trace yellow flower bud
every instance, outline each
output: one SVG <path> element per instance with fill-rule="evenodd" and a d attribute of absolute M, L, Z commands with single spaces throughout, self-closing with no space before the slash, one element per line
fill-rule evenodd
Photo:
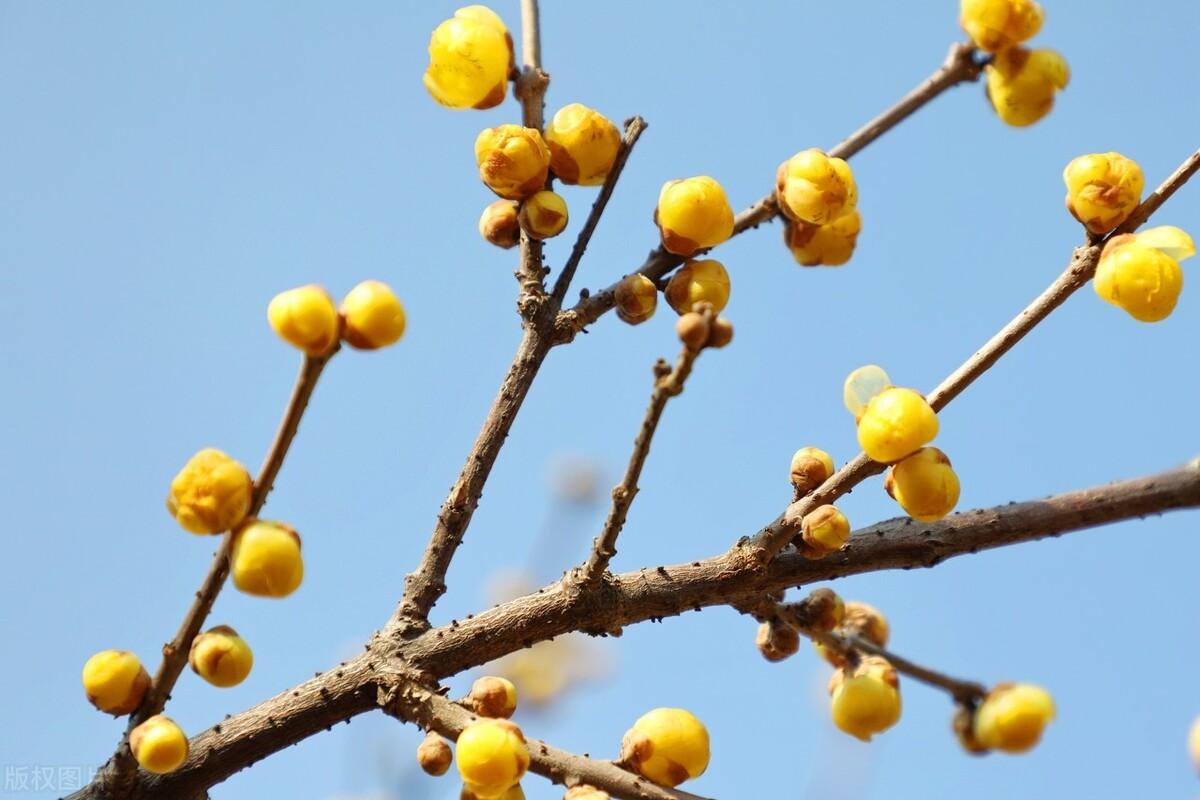
<path fill-rule="evenodd" d="M 486 796 L 477 794 L 468 786 L 464 785 L 460 793 L 460 800 L 526 800 L 526 796 L 523 791 L 522 787 L 518 784 L 510 788 L 506 791 L 498 795 L 492 796 Z"/>
<path fill-rule="evenodd" d="M 554 191 L 544 190 L 535 193 L 521 204 L 519 216 L 520 225 L 531 238 L 541 240 L 555 237 L 564 230 L 568 222 L 568 211 L 566 201 Z"/>
<path fill-rule="evenodd" d="M 167 499 L 167 509 L 184 529 L 196 534 L 214 534 L 233 528 L 243 520 L 249 509 L 253 490 L 253 480 L 245 468 L 220 450 L 208 448 L 196 453 L 173 479 Z"/>
<path fill-rule="evenodd" d="M 242 637 L 230 626 L 220 625 L 200 634 L 193 640 L 189 654 L 189 664 L 197 674 L 212 685 L 223 688 L 235 686 L 243 682 L 249 674 L 253 665 L 253 652 Z"/>
<path fill-rule="evenodd" d="M 731 288 L 729 276 L 722 263 L 712 259 L 687 261 L 670 279 L 665 290 L 666 299 L 673 309 L 681 315 L 695 310 L 698 303 L 709 303 L 715 313 L 719 313 L 728 304 Z"/>
<path fill-rule="evenodd" d="M 442 105 L 457 109 L 488 109 L 500 104 L 505 99 L 508 77 L 515 64 L 511 37 L 499 16 L 485 6 L 474 5 L 457 10 L 454 17 L 441 23 L 433 32 L 429 45 L 430 62 L 424 75 L 424 85 L 434 99 Z"/>
<path fill-rule="evenodd" d="M 1064 169 L 1063 178 L 1067 188 L 1066 207 L 1071 214 L 1095 234 L 1105 234 L 1120 225 L 1139 204 L 1144 184 L 1144 177 L 1140 166 L 1134 161 L 1116 152 L 1082 155 L 1072 160 Z"/>
<path fill-rule="evenodd" d="M 480 716 L 495 718 L 510 718 L 517 708 L 517 690 L 514 684 L 505 678 L 493 676 L 484 676 L 475 681 L 468 696 L 468 702 L 473 710 Z"/>
<path fill-rule="evenodd" d="M 285 291 L 275 296 L 268 305 L 268 321 L 278 336 L 288 343 L 312 356 L 318 356 L 327 353 L 338 340 L 339 332 L 338 314 L 332 299 L 324 289 L 314 284 Z"/>
<path fill-rule="evenodd" d="M 130 733 L 129 744 L 134 757 L 142 768 L 151 773 L 162 774 L 173 772 L 186 761 L 188 754 L 188 740 L 177 724 L 170 718 L 160 714 L 151 717 L 139 725 Z"/>
<path fill-rule="evenodd" d="M 95 654 L 86 661 L 82 671 L 82 683 L 89 701 L 99 710 L 117 716 L 129 714 L 139 706 L 151 682 L 150 677 L 135 654 L 127 651 L 105 650 Z"/>
<path fill-rule="evenodd" d="M 1030 50 L 1018 46 L 997 54 L 991 64 L 986 67 L 986 88 L 988 97 L 998 116 L 1009 125 L 1020 127 L 1031 125 L 1047 115 L 1053 107 L 1056 92 L 1065 88 L 1069 81 L 1069 69 L 1065 60 L 1056 52 L 1048 49 Z"/>
<path fill-rule="evenodd" d="M 811 148 L 800 152 L 781 164 L 777 172 L 776 199 L 784 216 L 791 220 L 819 225 L 825 225 L 854 210 L 857 202 L 857 188 L 851 169 L 844 159 L 828 157 L 821 149 Z M 849 230 L 845 223 L 842 230 Z"/>
<path fill-rule="evenodd" d="M 620 144 L 621 136 L 616 126 L 600 113 L 579 103 L 572 103 L 559 110 L 546 127 L 545 138 L 551 153 L 551 169 L 562 182 L 571 185 L 599 185 L 604 182 L 615 160 Z"/>
<path fill-rule="evenodd" d="M 1103 300 L 1123 309 L 1138 321 L 1157 322 L 1169 316 L 1175 307 L 1182 289 L 1183 275 L 1177 259 L 1190 257 L 1196 251 L 1191 238 L 1180 229 L 1168 225 L 1134 234 L 1112 237 L 1104 248 L 1093 281 L 1094 290 Z"/>
<path fill-rule="evenodd" d="M 510 721 L 501 719 L 483 719 L 468 726 L 459 736 L 457 743 L 457 766 L 467 788 L 481 798 L 497 798 L 518 784 L 529 766 L 529 754 L 523 734 L 518 726 Z"/>
<path fill-rule="evenodd" d="M 799 632 L 791 626 L 778 621 L 773 620 L 760 624 L 756 636 L 756 645 L 759 651 L 766 660 L 772 662 L 779 662 L 798 652 L 800 641 Z"/>
<path fill-rule="evenodd" d="M 844 514 L 834 506 L 826 505 L 819 507 L 805 516 L 802 521 L 802 537 L 804 542 L 811 550 L 813 555 L 821 557 L 840 550 L 850 538 L 850 525 Z"/>
<path fill-rule="evenodd" d="M 367 280 L 358 284 L 343 299 L 340 310 L 344 322 L 343 339 L 355 349 L 370 350 L 392 345 L 402 337 L 406 327 L 406 316 L 402 304 L 388 285 L 376 280 Z"/>
<path fill-rule="evenodd" d="M 876 365 L 867 365 L 856 369 L 849 374 L 844 382 L 843 393 L 843 399 L 845 407 L 855 417 L 856 423 L 866 410 L 868 404 L 873 398 L 892 385 L 891 381 L 886 372 L 880 367 Z"/>
<path fill-rule="evenodd" d="M 475 154 L 481 179 L 491 190 L 501 197 L 516 200 L 524 199 L 543 189 L 548 175 L 551 154 L 538 130 L 513 124 L 504 124 L 496 127 L 483 130 L 475 141 Z"/>
<path fill-rule="evenodd" d="M 707 768 L 710 757 L 709 735 L 704 725 L 688 711 L 676 708 L 657 708 L 640 717 L 623 737 L 620 761 L 651 781 L 662 786 L 673 787 L 689 779 L 699 777 Z"/>
<path fill-rule="evenodd" d="M 436 732 L 430 731 L 417 749 L 416 753 L 418 763 L 423 771 L 432 776 L 441 776 L 447 772 L 453 760 L 453 755 L 450 747 L 444 739 Z"/>
<path fill-rule="evenodd" d="M 842 214 L 828 224 L 820 225 L 804 222 L 784 221 L 784 241 L 797 262 L 803 266 L 839 266 L 845 264 L 853 254 L 861 227 L 861 215 L 856 208 Z"/>
<path fill-rule="evenodd" d="M 1190 730 L 1188 738 L 1188 750 L 1194 765 L 1198 769 L 1200 769 L 1200 716 L 1193 723 Z"/>
<path fill-rule="evenodd" d="M 924 447 L 899 462 L 888 471 L 884 484 L 886 490 L 900 505 L 909 516 L 921 522 L 934 522 L 944 517 L 952 511 L 959 499 L 960 484 L 948 458 L 941 450 L 935 447 Z"/>
<path fill-rule="evenodd" d="M 730 344 L 733 338 L 734 330 L 732 323 L 727 319 L 723 317 L 719 317 L 712 322 L 710 327 L 709 336 L 706 346 L 711 348 L 718 349 L 722 348 Z"/>
<path fill-rule="evenodd" d="M 963 28 L 978 47 L 989 52 L 996 53 L 1022 43 L 1035 35 L 1041 28 L 1043 21 L 1043 10 L 1035 0 L 962 0 L 960 8 L 960 22 Z"/>
<path fill-rule="evenodd" d="M 676 332 L 681 342 L 690 350 L 697 351 L 705 346 L 710 336 L 710 326 L 704 316 L 697 312 L 689 312 L 679 317 L 676 323 Z"/>
<path fill-rule="evenodd" d="M 254 520 L 239 528 L 234 535 L 231 571 L 234 584 L 239 590 L 251 595 L 280 598 L 289 595 L 300 586 L 304 574 L 300 537 L 292 528 L 279 522 Z"/>
<path fill-rule="evenodd" d="M 623 321 L 632 325 L 640 324 L 652 317 L 656 309 L 658 292 L 654 282 L 641 273 L 634 273 L 622 279 L 616 287 L 614 298 L 617 316 Z"/>
<path fill-rule="evenodd" d="M 923 396 L 912 389 L 889 387 L 872 398 L 858 421 L 858 440 L 865 453 L 873 460 L 883 463 L 892 463 L 904 458 L 934 439 L 938 431 L 938 418 Z"/>
<path fill-rule="evenodd" d="M 898 675 L 893 667 L 883 658 L 865 655 L 854 668 L 843 667 L 836 670 L 830 682 L 832 720 L 839 729 L 864 741 L 869 741 L 873 736 L 890 728 L 899 720 L 901 709 Z"/>
<path fill-rule="evenodd" d="M 563 800 L 611 800 L 607 792 L 585 784 L 576 786 L 568 790 L 564 795 Z"/>
<path fill-rule="evenodd" d="M 655 222 L 660 230 L 663 246 L 668 252 L 684 257 L 691 257 L 701 250 L 713 247 L 729 239 L 733 232 L 734 215 L 722 186 L 708 175 L 669 181 L 662 187 L 654 216 Z"/>
<path fill-rule="evenodd" d="M 1038 743 L 1045 727 L 1056 716 L 1052 696 L 1042 688 L 1029 684 L 1001 684 L 992 689 L 976 711 L 974 725 L 974 739 L 982 746 L 1011 753 L 1026 752 Z"/>
<path fill-rule="evenodd" d="M 491 244 L 506 249 L 512 248 L 519 243 L 520 235 L 520 229 L 517 202 L 502 199 L 494 202 L 486 207 L 479 220 L 479 230 L 482 237 Z"/>
<path fill-rule="evenodd" d="M 825 451 L 815 447 L 803 447 L 795 452 L 790 462 L 790 479 L 792 484 L 800 494 L 806 494 L 814 490 L 827 480 L 835 471 L 833 461 L 830 455 Z"/>

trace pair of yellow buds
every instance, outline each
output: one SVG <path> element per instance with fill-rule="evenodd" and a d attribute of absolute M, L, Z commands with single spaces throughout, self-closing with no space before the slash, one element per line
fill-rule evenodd
<path fill-rule="evenodd" d="M 371 350 L 389 346 L 400 339 L 406 329 L 406 316 L 402 305 L 390 287 L 380 281 L 368 280 L 357 285 L 343 299 L 340 309 L 335 306 L 329 294 L 321 286 L 309 285 L 285 291 L 273 297 L 268 307 L 268 320 L 273 330 L 285 341 L 313 357 L 328 355 L 341 339 L 356 349 Z"/>
<path fill-rule="evenodd" d="M 800 152 L 781 164 L 776 173 L 775 199 L 785 219 L 784 241 L 798 263 L 804 266 L 839 266 L 847 262 L 853 254 L 862 225 L 861 216 L 857 208 L 858 193 L 855 178 L 845 159 L 829 156 L 817 148 L 811 148 Z"/>
<path fill-rule="evenodd" d="M 705 304 L 716 314 L 725 308 L 730 298 L 731 282 L 725 266 L 715 259 L 688 260 L 667 282 L 664 293 L 668 303 L 681 317 L 677 330 L 683 342 L 694 344 L 697 336 L 694 317 L 689 317 Z M 618 283 L 614 295 L 615 311 L 621 320 L 629 324 L 639 324 L 649 319 L 657 308 L 658 289 L 653 281 L 641 273 L 633 273 Z M 725 319 L 717 319 L 713 325 L 717 341 L 706 346 L 723 347 L 732 337 L 732 326 Z M 706 341 L 695 347 L 704 346 Z"/>
<path fill-rule="evenodd" d="M 1020 46 L 1041 30 L 1044 18 L 1043 10 L 1035 0 L 962 0 L 960 6 L 960 23 L 977 47 L 994 55 L 986 70 L 986 87 L 987 95 L 997 115 L 1007 124 L 1019 127 L 1031 125 L 1046 116 L 1053 107 L 1056 94 L 1067 86 L 1070 77 L 1068 65 L 1061 55 L 1050 49 L 1030 49 Z"/>

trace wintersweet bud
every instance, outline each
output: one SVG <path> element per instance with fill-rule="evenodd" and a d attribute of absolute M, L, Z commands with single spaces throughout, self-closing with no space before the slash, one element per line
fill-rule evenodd
<path fill-rule="evenodd" d="M 898 721 L 901 714 L 901 703 L 898 674 L 889 662 L 878 656 L 862 656 L 856 665 L 837 668 L 830 681 L 832 719 L 839 729 L 863 741 L 869 741 L 874 736 L 890 728 Z"/>
<path fill-rule="evenodd" d="M 196 534 L 214 534 L 233 528 L 243 520 L 248 512 L 253 491 L 253 480 L 245 467 L 221 451 L 213 448 L 207 448 L 194 454 L 172 481 L 167 500 L 167 509 L 184 529 Z"/>
<path fill-rule="evenodd" d="M 1104 301 L 1121 308 L 1134 318 L 1143 322 L 1156 322 L 1165 319 L 1174 310 L 1182 289 L 1183 275 L 1179 262 L 1193 256 L 1196 251 L 1194 242 L 1186 232 L 1173 226 L 1160 226 L 1137 233 L 1112 237 L 1104 247 L 1094 278 L 1093 288 Z"/>
<path fill-rule="evenodd" d="M 281 292 L 272 299 L 268 306 L 268 319 L 272 328 L 280 338 L 311 356 L 319 356 L 328 352 L 339 339 L 339 322 L 337 310 L 331 297 L 323 288 L 315 285 L 309 285 Z"/>
<path fill-rule="evenodd" d="M 497 798 L 518 784 L 528 768 L 530 758 L 524 735 L 516 724 L 504 719 L 481 719 L 468 726 L 458 737 L 456 762 L 461 776 L 468 789 L 481 798 Z"/>
<path fill-rule="evenodd" d="M 962 0 L 960 8 L 960 25 L 979 48 L 992 53 L 996 53 L 1022 43 L 1031 38 L 1040 30 L 1043 22 L 1043 10 L 1035 0 Z"/>
<path fill-rule="evenodd" d="M 1082 155 L 1070 161 L 1062 173 L 1067 190 L 1065 203 L 1068 211 L 1094 234 L 1101 235 L 1111 231 L 1125 221 L 1139 203 L 1144 186 L 1143 172 L 1136 162 L 1116 152 Z"/>
<path fill-rule="evenodd" d="M 713 259 L 687 261 L 669 280 L 664 293 L 668 302 L 675 311 L 681 315 L 694 310 L 699 303 L 707 303 L 711 305 L 713 312 L 718 313 L 726 307 L 730 296 L 731 288 L 729 276 L 723 264 Z"/>
<path fill-rule="evenodd" d="M 473 684 L 467 700 L 472 709 L 480 716 L 495 718 L 510 718 L 517 708 L 517 689 L 512 682 L 502 677 L 485 676 L 476 680 Z"/>
<path fill-rule="evenodd" d="M 401 338 L 406 328 L 406 316 L 403 306 L 391 288 L 385 283 L 375 280 L 367 280 L 358 284 L 343 299 L 340 310 L 344 324 L 342 334 L 344 340 L 354 348 L 362 350 L 372 350 L 392 345 Z"/>
<path fill-rule="evenodd" d="M 1024 127 L 1033 124 L 1048 114 L 1054 105 L 1056 93 L 1068 85 L 1070 74 L 1066 60 L 1055 51 L 1047 49 L 1029 50 L 1018 46 L 998 53 L 986 68 L 986 89 L 988 97 L 996 113 L 1005 123 L 1017 127 Z"/>
<path fill-rule="evenodd" d="M 662 786 L 673 787 L 691 778 L 699 777 L 707 768 L 710 757 L 709 735 L 704 725 L 688 711 L 676 708 L 657 708 L 640 717 L 623 737 L 620 761 L 651 781 Z"/>
<path fill-rule="evenodd" d="M 776 198 L 782 213 L 790 220 L 820 225 L 826 225 L 855 209 L 857 201 L 857 188 L 851 169 L 844 159 L 827 156 L 821 149 L 811 148 L 798 153 L 780 165 L 776 178 Z"/>
<path fill-rule="evenodd" d="M 136 760 L 141 767 L 151 773 L 162 774 L 173 772 L 186 761 L 188 754 L 188 741 L 186 736 L 176 723 L 168 717 L 160 714 L 150 717 L 131 731 L 129 738 L 129 746 Z"/>
<path fill-rule="evenodd" d="M 472 5 L 456 11 L 454 17 L 443 22 L 433 31 L 428 48 L 430 60 L 424 76 L 424 85 L 434 99 L 442 105 L 457 109 L 487 109 L 498 105 L 505 99 L 508 79 L 514 65 L 512 38 L 500 17 L 483 5 Z"/>
<path fill-rule="evenodd" d="M 711 326 L 703 314 L 696 312 L 689 312 L 680 316 L 676 322 L 676 330 L 678 338 L 689 350 L 698 351 L 704 347 L 708 341 L 711 331 Z"/>
<path fill-rule="evenodd" d="M 802 539 L 811 552 L 805 554 L 823 557 L 841 549 L 850 538 L 850 525 L 845 515 L 832 504 L 819 507 L 806 515 L 802 521 Z"/>
<path fill-rule="evenodd" d="M 521 227 L 532 239 L 545 240 L 558 235 L 564 230 L 568 222 L 568 209 L 565 200 L 554 191 L 542 190 L 532 195 L 521 204 L 519 218 Z"/>
<path fill-rule="evenodd" d="M 934 439 L 938 431 L 938 418 L 924 397 L 913 389 L 890 387 L 871 398 L 858 422 L 857 433 L 860 446 L 871 459 L 883 463 L 891 463 L 901 460 Z"/>
<path fill-rule="evenodd" d="M 151 682 L 150 677 L 135 654 L 119 650 L 105 650 L 95 654 L 86 661 L 82 671 L 82 681 L 88 700 L 100 711 L 116 716 L 128 715 L 139 706 Z"/>
<path fill-rule="evenodd" d="M 840 266 L 846 263 L 853 255 L 862 224 L 860 212 L 855 208 L 842 214 L 828 224 L 820 225 L 797 221 L 785 221 L 783 230 L 785 243 L 798 263 L 805 267 L 820 266 Z"/>
<path fill-rule="evenodd" d="M 809 446 L 801 448 L 795 452 L 790 463 L 790 480 L 796 491 L 802 495 L 811 492 L 825 482 L 835 471 L 833 461 L 829 453 L 819 448 Z"/>
<path fill-rule="evenodd" d="M 944 517 L 952 511 L 959 499 L 960 489 L 959 480 L 947 456 L 938 447 L 924 447 L 892 466 L 885 477 L 884 486 L 889 495 L 893 497 L 910 517 L 922 522 L 934 522 Z"/>
<path fill-rule="evenodd" d="M 759 651 L 768 662 L 779 662 L 789 657 L 798 651 L 800 644 L 800 636 L 798 631 L 793 627 L 777 620 L 770 620 L 759 625 L 756 636 L 756 645 Z"/>
<path fill-rule="evenodd" d="M 281 598 L 293 593 L 301 584 L 304 572 L 300 538 L 296 531 L 283 523 L 264 520 L 253 520 L 239 528 L 234 535 L 231 570 L 234 585 L 245 593 L 258 596 Z"/>
<path fill-rule="evenodd" d="M 518 213 L 518 204 L 514 201 L 502 199 L 492 203 L 485 208 L 479 220 L 479 232 L 484 239 L 495 246 L 506 249 L 512 248 L 518 244 L 520 239 L 520 227 Z"/>
<path fill-rule="evenodd" d="M 732 324 L 727 318 L 719 317 L 714 320 L 710 326 L 709 336 L 706 346 L 710 348 L 719 349 L 724 347 L 731 343 L 734 335 L 734 329 Z"/>
<path fill-rule="evenodd" d="M 1052 698 L 1047 691 L 1033 684 L 1001 684 L 992 689 L 976 711 L 974 723 L 974 738 L 983 747 L 1011 753 L 1023 753 L 1036 745 L 1042 736 L 1045 726 L 1055 718 L 1055 706 Z"/>
<path fill-rule="evenodd" d="M 603 184 L 613 165 L 620 145 L 621 137 L 617 127 L 607 118 L 595 110 L 578 103 L 572 103 L 557 111 L 546 127 L 545 139 L 551 153 L 551 170 L 564 184 L 589 186 Z"/>
<path fill-rule="evenodd" d="M 707 175 L 669 181 L 662 187 L 654 216 L 655 223 L 659 228 L 663 246 L 670 253 L 684 257 L 691 257 L 701 250 L 713 247 L 729 239 L 733 232 L 734 215 L 724 190 L 716 180 Z"/>
<path fill-rule="evenodd" d="M 656 310 L 658 291 L 653 281 L 641 273 L 634 273 L 625 277 L 618 283 L 614 295 L 616 313 L 619 319 L 631 325 L 639 324 L 651 318 Z"/>
<path fill-rule="evenodd" d="M 445 774 L 449 769 L 453 760 L 453 754 L 446 740 L 434 731 L 430 731 L 417 749 L 416 754 L 418 763 L 423 771 L 432 776 L 440 776 Z"/>
<path fill-rule="evenodd" d="M 253 652 L 242 637 L 230 626 L 220 625 L 198 635 L 193 641 L 189 653 L 189 664 L 196 673 L 210 684 L 223 688 L 235 686 L 243 682 L 249 674 L 253 665 Z"/>
<path fill-rule="evenodd" d="M 478 136 L 475 143 L 475 154 L 481 180 L 496 194 L 505 199 L 521 200 L 543 189 L 548 176 L 550 160 L 550 152 L 538 130 L 514 124 L 503 124 L 497 127 L 484 129 Z"/>

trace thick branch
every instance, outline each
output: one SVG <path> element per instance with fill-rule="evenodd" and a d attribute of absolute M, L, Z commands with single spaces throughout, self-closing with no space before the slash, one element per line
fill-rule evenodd
<path fill-rule="evenodd" d="M 948 89 L 959 84 L 976 80 L 983 66 L 975 57 L 976 51 L 968 45 L 959 43 L 952 46 L 943 65 L 895 104 L 827 152 L 831 156 L 848 158 L 861 150 Z M 570 341 L 571 336 L 594 322 L 613 307 L 617 282 L 602 290 L 582 299 L 573 307 L 563 313 L 559 324 L 562 341 Z M 734 236 L 773 219 L 778 213 L 773 191 L 739 213 L 735 219 Z M 651 252 L 638 271 L 656 282 L 685 260 L 667 252 L 660 246 Z"/>
<path fill-rule="evenodd" d="M 647 125 L 639 115 L 626 121 L 624 134 L 613 163 L 587 218 L 577 237 L 571 253 L 553 288 L 552 295 L 556 308 L 560 306 L 589 243 L 611 197 L 622 171 L 635 144 Z"/>
<path fill-rule="evenodd" d="M 666 405 L 670 398 L 681 393 L 701 350 L 689 348 L 686 344 L 681 349 L 674 368 L 670 368 L 661 358 L 655 366 L 655 382 L 650 401 L 637 435 L 625 473 L 621 481 L 612 491 L 612 503 L 601 533 L 594 541 L 592 550 L 578 577 L 579 583 L 585 587 L 598 583 L 616 552 L 616 542 L 625 522 L 629 510 L 639 489 L 637 484 L 649 453 L 652 440 Z M 714 315 L 710 312 L 705 312 L 706 325 L 711 325 Z"/>
<path fill-rule="evenodd" d="M 661 787 L 611 762 L 572 754 L 535 739 L 528 739 L 531 772 L 544 776 L 554 783 L 569 786 L 587 784 L 601 789 L 622 800 L 704 800 L 696 795 Z M 402 720 L 415 723 L 425 730 L 432 730 L 455 741 L 463 730 L 479 717 L 454 702 L 418 686 L 408 684 L 400 689 L 388 711 Z"/>
<path fill-rule="evenodd" d="M 428 629 L 428 613 L 445 590 L 445 575 L 477 507 L 485 483 L 522 404 L 550 347 L 549 338 L 540 333 L 540 325 L 527 325 L 517 352 L 458 478 L 442 506 L 432 535 L 417 569 L 406 578 L 406 591 L 395 617 L 389 627 L 398 626 L 401 633 Z"/>
<path fill-rule="evenodd" d="M 1102 239 L 1076 248 L 1065 271 L 1036 298 L 977 351 L 942 381 L 926 398 L 935 411 L 940 411 L 990 368 L 1041 322 L 1094 276 L 1105 241 L 1123 231 L 1131 231 L 1144 222 L 1200 168 L 1200 150 L 1188 157 L 1134 212 L 1122 227 Z M 887 466 L 870 460 L 864 453 L 860 453 L 814 491 L 793 504 L 755 540 L 768 559 L 794 538 L 796 527 L 806 514 L 818 506 L 834 502 L 863 480 L 884 470 Z"/>

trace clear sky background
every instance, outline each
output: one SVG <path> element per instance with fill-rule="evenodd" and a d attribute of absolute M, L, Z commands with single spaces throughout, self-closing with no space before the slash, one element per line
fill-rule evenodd
<path fill-rule="evenodd" d="M 169 710 L 187 731 L 196 732 L 347 657 L 390 614 L 518 341 L 512 254 L 481 242 L 475 220 L 491 197 L 476 178 L 471 145 L 480 127 L 520 119 L 515 102 L 481 114 L 439 109 L 420 85 L 429 33 L 455 3 L 220 2 L 200 4 L 0 2 L 0 346 L 1 642 L 0 769 L 93 767 L 108 757 L 124 725 L 90 709 L 78 685 L 81 663 L 98 648 L 132 648 L 153 666 L 208 566 L 214 542 L 183 533 L 162 508 L 168 480 L 195 449 L 215 444 L 255 469 L 273 433 L 299 359 L 266 325 L 265 305 L 278 290 L 318 281 L 338 296 L 367 276 L 390 281 L 410 312 L 407 337 L 386 353 L 341 353 L 324 377 L 266 511 L 304 534 L 307 583 L 286 602 L 223 593 L 211 621 L 236 625 L 256 649 L 256 670 L 241 687 L 218 691 L 186 672 Z M 1050 118 L 1025 131 L 1000 124 L 975 85 L 954 89 L 853 160 L 866 225 L 854 261 L 838 271 L 797 268 L 773 224 L 720 248 L 733 279 L 734 345 L 703 356 L 685 394 L 668 407 L 613 567 L 627 569 L 714 554 L 773 518 L 790 499 L 785 467 L 794 448 L 815 442 L 843 461 L 856 453 L 853 425 L 841 406 L 841 381 L 850 368 L 877 361 L 900 383 L 929 390 L 1060 272 L 1082 231 L 1063 209 L 1061 168 L 1077 154 L 1115 149 L 1139 160 L 1153 186 L 1200 143 L 1200 110 L 1193 90 L 1200 7 L 1190 1 L 1050 0 L 1039 44 L 1068 57 L 1073 79 Z M 548 714 L 519 716 L 529 733 L 576 751 L 612 756 L 631 720 L 654 705 L 688 706 L 711 726 L 714 757 L 707 775 L 686 787 L 707 796 L 844 800 L 1189 797 L 1198 786 L 1183 749 L 1187 725 L 1199 711 L 1196 514 L 1192 511 L 950 561 L 934 570 L 857 576 L 835 588 L 887 610 L 897 651 L 968 678 L 1033 680 L 1053 690 L 1061 716 L 1028 757 L 966 757 L 948 732 L 948 699 L 908 680 L 901 724 L 868 746 L 833 729 L 822 690 L 829 669 L 809 652 L 771 666 L 753 649 L 753 621 L 722 609 L 637 627 L 598 645 L 616 667 L 610 680 L 578 688 Z M 769 190 L 777 163 L 802 147 L 832 145 L 928 75 L 960 35 L 956 2 L 548 3 L 542 12 L 550 110 L 580 100 L 619 120 L 637 112 L 650 121 L 576 281 L 596 289 L 637 266 L 657 239 L 649 217 L 663 180 L 711 173 L 740 209 Z M 1143 326 L 1084 290 L 943 413 L 939 441 L 963 478 L 962 509 L 1024 499 L 1172 467 L 1198 454 L 1200 283 L 1190 262 L 1184 297 L 1168 322 Z M 532 561 L 545 581 L 584 555 L 604 507 L 552 517 L 545 547 L 532 544 L 547 521 L 549 465 L 572 453 L 602 465 L 602 496 L 620 474 L 650 388 L 650 364 L 678 350 L 667 308 L 637 329 L 607 317 L 573 345 L 552 353 L 500 459 L 434 618 L 441 623 L 485 604 L 488 575 Z M 456 797 L 454 779 L 405 778 L 419 734 L 376 714 L 311 739 L 216 787 L 214 799 Z M 875 479 L 842 504 L 859 526 L 898 513 Z M 572 229 L 546 249 L 557 273 L 595 192 L 568 187 Z M 1200 231 L 1200 185 L 1191 185 L 1155 219 Z M 525 782 L 531 800 L 561 796 L 534 776 Z M 515 30 L 516 1 L 495 5 Z"/>

